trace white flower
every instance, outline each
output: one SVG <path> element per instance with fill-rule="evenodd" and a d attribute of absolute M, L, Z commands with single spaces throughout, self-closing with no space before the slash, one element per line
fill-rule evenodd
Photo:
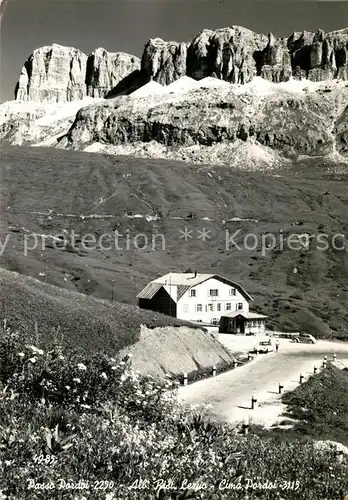
<path fill-rule="evenodd" d="M 17 354 L 19 355 L 17 356 L 23 357 L 26 355 L 22 352 L 21 352 Z"/>
<path fill-rule="evenodd" d="M 87 370 L 87 367 L 82 363 L 78 363 L 77 365 L 78 369 L 83 370 Z"/>
<path fill-rule="evenodd" d="M 79 405 L 83 408 L 89 409 L 92 407 L 90 405 L 84 404 Z"/>
<path fill-rule="evenodd" d="M 64 387 L 68 390 L 70 390 L 71 387 L 67 385 Z"/>
<path fill-rule="evenodd" d="M 107 380 L 108 377 L 107 376 L 105 372 L 102 372 L 101 375 L 101 377 Z"/>
<path fill-rule="evenodd" d="M 128 358 L 131 358 L 132 356 L 132 354 L 130 353 L 128 353 Z"/>
<path fill-rule="evenodd" d="M 82 381 L 77 377 L 76 377 L 72 379 L 74 380 L 72 381 L 79 383 Z"/>
<path fill-rule="evenodd" d="M 30 357 L 28 361 L 34 364 L 36 363 L 37 359 L 36 357 L 32 357 L 31 359 Z"/>
<path fill-rule="evenodd" d="M 27 345 L 29 346 L 25 346 L 27 347 L 33 351 L 34 353 L 42 355 L 44 354 L 44 351 L 32 345 Z"/>

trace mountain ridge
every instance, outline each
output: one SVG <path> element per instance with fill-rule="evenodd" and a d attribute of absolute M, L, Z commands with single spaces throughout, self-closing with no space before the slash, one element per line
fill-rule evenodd
<path fill-rule="evenodd" d="M 348 28 L 325 33 L 321 28 L 314 32 L 293 32 L 290 36 L 277 38 L 272 33 L 260 34 L 241 26 L 233 25 L 229 27 L 214 30 L 204 29 L 189 42 L 165 41 L 160 37 L 150 38 L 145 44 L 141 59 L 135 56 L 122 52 L 111 53 L 102 48 L 97 48 L 88 56 L 78 49 L 55 44 L 35 49 L 24 64 L 15 91 L 15 98 L 19 100 L 42 100 L 62 102 L 87 97 L 103 97 L 125 78 L 137 70 L 141 73 L 140 81 L 153 79 L 159 83 L 167 85 L 185 75 L 199 80 L 210 75 L 234 83 L 246 84 L 257 76 L 273 82 L 283 82 L 291 78 L 318 81 L 337 79 L 348 80 Z M 46 84 L 50 83 L 51 89 L 40 89 Z M 60 68 L 63 75 L 57 73 L 56 67 Z"/>

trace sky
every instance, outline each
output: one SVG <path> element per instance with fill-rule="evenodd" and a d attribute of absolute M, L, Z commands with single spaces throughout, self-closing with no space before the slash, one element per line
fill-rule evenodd
<path fill-rule="evenodd" d="M 294 31 L 323 29 L 327 31 L 348 27 L 348 1 L 282 0 L 272 1 L 256 0 L 71 0 L 7 0 L 6 8 L 1 22 L 0 101 L 13 99 L 13 92 L 24 62 L 35 48 L 54 43 L 76 47 L 88 54 L 97 47 L 102 47 L 112 52 L 122 51 L 141 56 L 144 45 L 149 38 L 161 37 L 166 40 L 189 41 L 204 28 L 214 29 L 234 25 L 240 25 L 260 33 L 271 32 L 277 36 L 288 36 Z"/>

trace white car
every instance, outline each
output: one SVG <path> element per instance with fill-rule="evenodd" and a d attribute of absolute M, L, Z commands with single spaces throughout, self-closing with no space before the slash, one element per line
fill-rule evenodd
<path fill-rule="evenodd" d="M 264 353 L 266 353 L 274 351 L 274 347 L 270 339 L 265 341 L 260 341 L 254 348 L 253 352 L 257 354 Z"/>

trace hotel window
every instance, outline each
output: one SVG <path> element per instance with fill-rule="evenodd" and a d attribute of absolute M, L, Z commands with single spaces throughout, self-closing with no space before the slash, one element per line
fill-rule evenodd
<path fill-rule="evenodd" d="M 205 309 L 209 312 L 213 312 L 215 308 L 214 309 L 214 304 L 207 304 L 206 308 L 207 306 L 207 309 Z"/>
<path fill-rule="evenodd" d="M 221 311 L 221 303 L 217 303 L 217 311 Z"/>
<path fill-rule="evenodd" d="M 189 306 L 186 304 L 184 304 L 183 307 L 183 312 L 187 313 L 189 310 Z"/>
<path fill-rule="evenodd" d="M 202 304 L 197 304 L 196 307 L 196 312 L 202 312 L 203 308 L 202 310 Z"/>
<path fill-rule="evenodd" d="M 237 310 L 242 310 L 243 308 L 243 303 L 238 303 L 237 306 Z"/>
<path fill-rule="evenodd" d="M 192 297 L 196 297 L 196 290 L 191 290 L 190 293 L 191 298 Z"/>
<path fill-rule="evenodd" d="M 219 323 L 219 319 L 218 318 L 214 318 L 211 320 L 211 324 L 216 325 L 220 324 Z"/>
<path fill-rule="evenodd" d="M 225 309 L 227 310 L 225 311 L 230 311 L 231 309 L 231 303 L 226 303 Z"/>
<path fill-rule="evenodd" d="M 213 296 L 212 297 L 214 296 L 217 297 L 218 295 L 218 289 L 210 289 L 209 292 L 209 296 Z"/>
<path fill-rule="evenodd" d="M 230 288 L 229 293 L 231 296 L 235 296 L 236 294 L 236 289 L 234 288 Z"/>

